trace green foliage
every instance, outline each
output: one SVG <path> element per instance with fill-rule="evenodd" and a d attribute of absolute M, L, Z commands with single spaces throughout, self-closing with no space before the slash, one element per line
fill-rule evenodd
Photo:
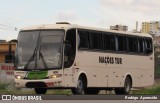
<path fill-rule="evenodd" d="M 160 52 L 155 52 L 155 75 L 156 77 L 160 77 Z"/>
<path fill-rule="evenodd" d="M 9 83 L 0 83 L 0 90 L 6 90 L 9 85 Z"/>
<path fill-rule="evenodd" d="M 51 94 L 62 95 L 72 94 L 73 93 L 69 90 L 49 90 L 48 89 L 47 94 Z"/>
<path fill-rule="evenodd" d="M 30 91 L 26 91 L 16 90 L 10 90 L 4 89 L 6 90 L 0 90 L 0 94 L 35 94 L 34 90 Z M 55 95 L 61 95 L 65 94 L 65 95 L 69 94 L 73 94 L 69 91 L 71 90 L 48 90 L 46 94 L 48 94 L 52 95 L 50 94 Z"/>
<path fill-rule="evenodd" d="M 0 94 L 36 94 L 32 91 L 27 91 L 15 90 L 10 90 L 6 89 L 4 90 L 0 90 Z"/>
<path fill-rule="evenodd" d="M 132 94 L 160 94 L 160 86 L 157 86 L 149 89 L 145 89 L 134 91 L 133 90 Z"/>

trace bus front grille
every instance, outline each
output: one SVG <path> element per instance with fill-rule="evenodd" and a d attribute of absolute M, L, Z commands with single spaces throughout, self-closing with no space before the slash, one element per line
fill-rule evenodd
<path fill-rule="evenodd" d="M 41 87 L 39 88 L 43 87 L 47 87 L 47 85 L 43 82 L 27 82 L 26 85 L 27 88 L 32 88 Z"/>

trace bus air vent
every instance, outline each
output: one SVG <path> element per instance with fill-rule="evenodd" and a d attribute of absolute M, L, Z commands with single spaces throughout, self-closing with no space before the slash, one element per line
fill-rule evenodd
<path fill-rule="evenodd" d="M 69 24 L 71 23 L 65 22 L 56 22 L 56 24 Z"/>
<path fill-rule="evenodd" d="M 43 82 L 27 82 L 26 85 L 27 88 L 31 88 L 42 87 L 47 87 L 47 85 Z"/>

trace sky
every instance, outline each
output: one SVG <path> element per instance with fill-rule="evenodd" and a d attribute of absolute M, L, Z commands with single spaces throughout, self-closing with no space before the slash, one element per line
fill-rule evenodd
<path fill-rule="evenodd" d="M 110 25 L 127 25 L 129 30 L 130 31 L 136 28 L 136 21 L 138 21 L 139 25 L 139 30 L 141 27 L 141 23 L 145 21 L 149 22 L 150 21 L 160 21 L 160 0 L 0 0 L 0 40 L 4 39 L 7 40 L 16 39 L 18 35 L 19 30 L 24 27 L 29 26 L 43 24 L 55 24 L 56 22 L 63 21 L 69 22 L 72 24 L 76 24 L 84 26 L 88 26 L 93 27 L 109 29 Z"/>

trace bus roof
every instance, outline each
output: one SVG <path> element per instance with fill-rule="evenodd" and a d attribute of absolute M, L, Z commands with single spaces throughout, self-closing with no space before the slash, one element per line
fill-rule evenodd
<path fill-rule="evenodd" d="M 143 33 L 134 33 L 126 31 L 121 31 L 113 30 L 98 28 L 93 27 L 81 26 L 73 24 L 44 24 L 42 25 L 38 25 L 27 27 L 21 29 L 21 31 L 30 30 L 38 30 L 53 29 L 62 29 L 67 30 L 73 28 L 84 29 L 88 30 L 92 30 L 104 32 L 117 33 L 131 35 L 142 36 L 149 37 L 153 37 L 151 35 Z"/>

